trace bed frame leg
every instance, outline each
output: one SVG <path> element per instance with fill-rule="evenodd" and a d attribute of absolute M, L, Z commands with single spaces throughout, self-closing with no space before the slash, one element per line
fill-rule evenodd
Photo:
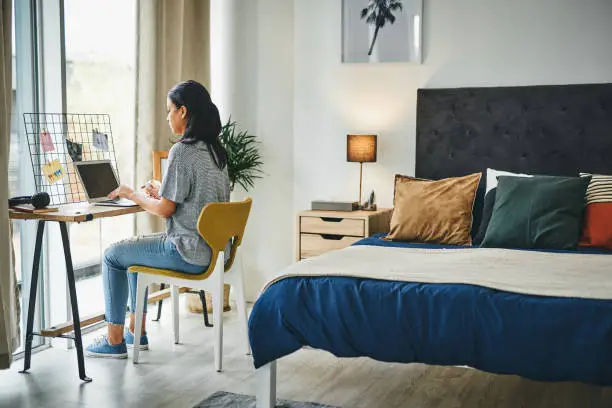
<path fill-rule="evenodd" d="M 258 386 L 256 398 L 256 408 L 274 408 L 276 405 L 276 376 L 277 368 L 276 361 L 272 361 L 257 370 L 258 382 L 257 386 Z"/>

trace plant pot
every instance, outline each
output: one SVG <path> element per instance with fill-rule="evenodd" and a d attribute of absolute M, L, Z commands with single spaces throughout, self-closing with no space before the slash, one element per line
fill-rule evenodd
<path fill-rule="evenodd" d="M 190 312 L 199 314 L 203 312 L 202 304 L 200 298 L 198 294 L 187 293 L 186 306 Z M 224 304 L 223 311 L 226 312 L 232 310 L 229 302 L 230 287 L 231 288 L 229 284 L 224 284 Z M 205 297 L 208 313 L 212 313 L 212 297 L 209 292 L 205 292 Z"/>

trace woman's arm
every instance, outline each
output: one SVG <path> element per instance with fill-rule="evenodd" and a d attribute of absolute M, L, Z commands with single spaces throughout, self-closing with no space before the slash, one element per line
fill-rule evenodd
<path fill-rule="evenodd" d="M 151 198 L 141 193 L 136 192 L 130 187 L 122 185 L 118 188 L 109 194 L 109 198 L 123 197 L 133 201 L 146 211 L 152 214 L 165 218 L 170 217 L 176 210 L 176 203 L 163 197 L 160 199 Z"/>

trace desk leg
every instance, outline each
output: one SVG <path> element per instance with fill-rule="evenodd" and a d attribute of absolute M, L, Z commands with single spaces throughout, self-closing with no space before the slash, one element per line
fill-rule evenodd
<path fill-rule="evenodd" d="M 45 221 L 41 219 L 38 223 L 31 277 L 30 286 L 30 291 L 27 315 L 27 324 L 25 340 L 25 346 L 24 367 L 21 372 L 24 373 L 31 367 L 31 355 L 33 336 L 33 326 L 35 311 L 37 292 L 37 288 L 39 277 L 39 272 L 41 252 Z"/>
<path fill-rule="evenodd" d="M 74 274 L 66 222 L 59 222 L 60 230 L 62 238 L 66 265 L 67 278 L 69 290 L 72 313 L 75 338 L 75 343 L 77 354 L 79 374 L 80 379 L 87 382 L 91 382 L 93 380 L 86 376 L 85 372 L 83 348 L 80 324 L 80 319 L 76 291 Z"/>

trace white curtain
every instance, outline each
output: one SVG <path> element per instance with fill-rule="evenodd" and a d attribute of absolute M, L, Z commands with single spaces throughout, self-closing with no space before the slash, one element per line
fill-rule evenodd
<path fill-rule="evenodd" d="M 139 9 L 137 103 L 135 185 L 140 185 L 152 177 L 152 150 L 169 150 L 173 138 L 166 120 L 166 101 L 167 93 L 173 85 L 183 80 L 192 79 L 201 83 L 210 90 L 210 0 L 140 0 Z M 138 214 L 136 228 L 139 234 L 162 231 L 164 227 L 161 219 L 147 214 Z"/>
<path fill-rule="evenodd" d="M 19 344 L 15 273 L 13 267 L 10 227 L 10 222 L 8 218 L 8 173 L 10 138 L 11 107 L 12 95 L 12 63 L 11 36 L 12 0 L 2 0 L 0 10 L 0 175 L 0 202 L 0 369 L 9 368 L 12 358 L 12 352 Z"/>

